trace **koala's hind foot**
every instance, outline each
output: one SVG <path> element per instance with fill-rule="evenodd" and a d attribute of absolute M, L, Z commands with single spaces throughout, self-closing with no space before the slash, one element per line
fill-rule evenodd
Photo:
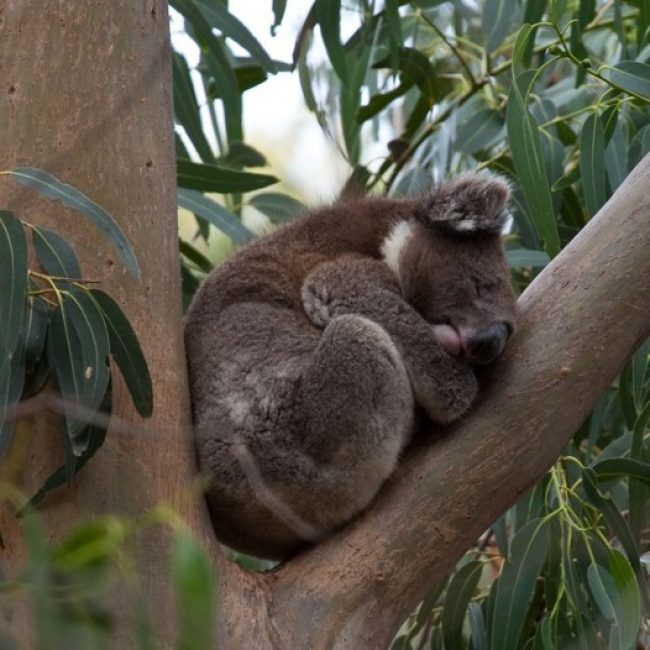
<path fill-rule="evenodd" d="M 315 509 L 324 520 L 316 522 L 324 527 L 339 526 L 366 506 L 395 467 L 400 453 L 412 433 L 414 405 L 411 388 L 401 356 L 389 336 L 381 326 L 361 316 L 343 315 L 332 319 L 327 326 L 303 378 L 302 394 L 307 423 L 303 441 L 305 453 L 323 464 L 323 476 L 332 475 L 332 485 L 312 486 L 313 492 L 323 500 L 322 507 Z"/>

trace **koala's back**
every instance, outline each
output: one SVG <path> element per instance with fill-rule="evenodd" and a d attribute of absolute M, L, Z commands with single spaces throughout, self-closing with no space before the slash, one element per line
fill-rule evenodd
<path fill-rule="evenodd" d="M 239 251 L 211 274 L 201 286 L 187 314 L 185 332 L 197 449 L 200 466 L 210 474 L 208 501 L 218 537 L 227 544 L 245 552 L 265 557 L 282 557 L 302 539 L 316 539 L 321 531 L 331 530 L 350 518 L 373 497 L 358 486 L 362 485 L 374 492 L 375 474 L 378 468 L 352 457 L 348 463 L 321 458 L 305 447 L 306 410 L 300 385 L 323 334 L 306 316 L 301 299 L 301 288 L 306 277 L 317 265 L 347 253 L 376 258 L 394 219 L 403 217 L 414 207 L 410 201 L 362 200 L 325 208 Z"/>

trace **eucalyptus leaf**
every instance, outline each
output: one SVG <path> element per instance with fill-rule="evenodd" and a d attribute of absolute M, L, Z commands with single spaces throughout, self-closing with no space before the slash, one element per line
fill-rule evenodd
<path fill-rule="evenodd" d="M 280 223 L 292 220 L 297 216 L 301 214 L 306 213 L 307 209 L 305 205 L 296 199 L 285 194 L 270 192 L 256 194 L 248 203 L 267 216 L 274 223 Z"/>
<path fill-rule="evenodd" d="M 516 533 L 511 542 L 511 554 L 502 571 L 495 594 L 490 645 L 491 650 L 511 650 L 518 647 L 526 615 L 535 591 L 536 582 L 545 560 L 549 540 L 548 523 L 541 518 L 529 522 Z"/>
<path fill-rule="evenodd" d="M 631 477 L 644 482 L 650 485 L 650 464 L 636 459 L 635 458 L 610 458 L 595 462 L 592 467 L 598 480 L 603 481 L 626 477 Z"/>
<path fill-rule="evenodd" d="M 44 350 L 49 318 L 49 311 L 47 305 L 44 300 L 37 296 L 30 296 L 28 300 L 28 307 L 26 312 L 25 327 L 25 362 L 27 367 L 32 367 L 38 362 L 42 355 Z"/>
<path fill-rule="evenodd" d="M 462 648 L 462 631 L 468 604 L 476 589 L 482 573 L 483 563 L 475 560 L 467 563 L 452 577 L 448 587 L 441 619 L 445 648 Z"/>
<path fill-rule="evenodd" d="M 47 350 L 48 359 L 64 401 L 64 410 L 66 418 L 66 427 L 71 447 L 75 455 L 81 455 L 87 443 L 82 438 L 83 429 L 91 422 L 107 390 L 110 374 L 106 361 L 110 348 L 108 335 L 103 316 L 96 303 L 86 291 L 75 289 L 63 293 L 63 299 L 53 316 L 49 330 Z"/>
<path fill-rule="evenodd" d="M 37 226 L 32 226 L 32 237 L 34 248 L 40 264 L 49 275 L 77 279 L 81 278 L 81 270 L 74 250 L 64 238 L 56 232 Z"/>
<path fill-rule="evenodd" d="M 180 531 L 176 534 L 172 550 L 172 578 L 177 606 L 178 622 L 177 627 L 178 633 L 176 647 L 180 649 L 214 648 L 214 628 L 213 617 L 216 605 L 217 588 L 214 568 L 211 564 L 206 553 L 188 532 Z"/>
<path fill-rule="evenodd" d="M 22 339 L 19 339 L 10 353 L 0 354 L 0 462 L 12 442 L 15 427 L 15 410 L 21 397 L 25 380 L 25 351 Z"/>
<path fill-rule="evenodd" d="M 10 172 L 18 182 L 37 191 L 48 198 L 59 200 L 69 207 L 81 212 L 99 228 L 113 243 L 120 255 L 126 267 L 135 278 L 140 279 L 140 270 L 133 250 L 119 225 L 109 213 L 78 190 L 70 185 L 62 182 L 49 173 L 39 169 L 27 167 L 18 167 Z"/>
<path fill-rule="evenodd" d="M 602 123 L 597 113 L 593 112 L 589 115 L 582 128 L 580 136 L 580 164 L 582 185 L 588 210 L 593 217 L 607 199 L 606 191 L 605 154 L 605 141 Z"/>
<path fill-rule="evenodd" d="M 150 417 L 153 410 L 153 391 L 152 382 L 148 366 L 136 335 L 129 321 L 116 301 L 101 290 L 93 290 L 89 293 L 100 309 L 107 329 L 110 343 L 110 353 L 119 367 L 136 409 L 142 417 Z"/>
<path fill-rule="evenodd" d="M 457 145 L 461 151 L 470 154 L 479 151 L 488 149 L 501 140 L 504 134 L 505 122 L 500 112 L 487 108 L 481 110 L 474 114 L 466 121 L 460 124 L 457 131 L 456 138 Z"/>
<path fill-rule="evenodd" d="M 560 242 L 551 193 L 540 143 L 537 124 L 526 108 L 525 98 L 518 83 L 512 83 L 508 98 L 506 121 L 515 169 L 533 221 L 538 235 L 545 243 L 546 250 L 550 257 L 554 257 L 560 250 Z M 522 82 L 529 77 L 521 77 Z"/>
<path fill-rule="evenodd" d="M 277 69 L 274 63 L 262 46 L 242 21 L 229 12 L 226 5 L 218 2 L 203 0 L 194 0 L 212 27 L 217 29 L 225 36 L 233 40 L 250 53 L 252 57 L 270 73 L 275 74 Z"/>
<path fill-rule="evenodd" d="M 636 61 L 622 61 L 613 66 L 603 66 L 600 71 L 601 75 L 608 80 L 627 91 L 640 96 L 650 101 L 650 65 Z"/>
<path fill-rule="evenodd" d="M 191 211 L 199 217 L 206 220 L 227 235 L 236 243 L 242 245 L 246 243 L 252 239 L 253 235 L 241 222 L 238 216 L 228 210 L 215 201 L 194 190 L 186 189 L 178 189 L 178 206 Z"/>
<path fill-rule="evenodd" d="M 261 189 L 277 182 L 277 178 L 268 175 L 237 171 L 214 165 L 196 163 L 188 160 L 178 159 L 177 164 L 178 187 L 204 192 L 231 193 L 247 192 Z"/>
<path fill-rule="evenodd" d="M 314 6 L 316 13 L 316 18 L 320 28 L 323 41 L 331 64 L 342 83 L 346 84 L 348 80 L 348 68 L 345 51 L 342 45 L 340 32 L 341 16 L 341 0 L 316 0 Z"/>
<path fill-rule="evenodd" d="M 10 358 L 21 334 L 27 295 L 28 281 L 28 266 L 27 245 L 24 231 L 21 222 L 10 212 L 0 210 L 0 360 Z"/>

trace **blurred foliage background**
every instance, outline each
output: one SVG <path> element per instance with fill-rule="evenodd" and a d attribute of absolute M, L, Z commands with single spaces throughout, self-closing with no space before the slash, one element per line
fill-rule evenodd
<path fill-rule="evenodd" d="M 424 192 L 439 180 L 472 169 L 491 169 L 509 177 L 514 189 L 511 226 L 505 242 L 515 284 L 522 292 L 541 269 L 581 230 L 650 148 L 650 3 L 646 0 L 569 1 L 521 0 L 319 0 L 306 4 L 290 58 L 281 61 L 269 55 L 243 16 L 223 0 L 171 0 L 175 49 L 173 61 L 181 267 L 185 305 L 213 265 L 262 232 L 301 217 L 308 199 L 331 191 L 331 179 L 316 171 L 309 196 L 266 162 L 278 156 L 249 140 L 244 128 L 249 93 L 279 78 L 296 91 L 271 101 L 267 109 L 281 123 L 286 102 L 298 96 L 338 158 L 331 175 L 349 179 L 341 190 L 404 196 Z M 565 453 L 539 484 L 491 527 L 403 624 L 392 649 L 500 650 L 621 649 L 648 647 L 649 482 L 650 342 L 644 343 L 574 436 Z M 37 515 L 24 519 L 32 561 L 19 581 L 3 582 L 4 598 L 29 585 L 33 597 L 41 647 L 51 647 L 52 631 L 61 629 L 90 648 L 102 647 L 111 629 L 104 601 L 111 571 L 129 571 L 128 532 L 144 524 L 111 519 L 84 526 L 59 547 L 49 548 L 39 535 Z M 182 531 L 175 546 L 172 572 L 180 595 L 178 648 L 209 648 L 209 622 L 216 590 L 204 555 Z M 270 12 L 269 31 L 280 30 L 293 0 L 261 0 L 254 4 Z M 145 610 L 136 647 L 156 647 Z M 251 570 L 267 567 L 249 558 L 236 558 Z M 302 124 L 289 128 L 290 140 L 300 140 Z M 12 646 L 0 633 L 0 648 Z"/>

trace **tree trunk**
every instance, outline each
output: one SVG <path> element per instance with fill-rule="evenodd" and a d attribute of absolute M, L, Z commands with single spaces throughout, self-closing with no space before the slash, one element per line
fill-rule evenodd
<path fill-rule="evenodd" d="M 369 511 L 341 532 L 272 573 L 255 576 L 226 561 L 210 540 L 221 584 L 217 635 L 220 649 L 375 649 L 387 646 L 397 626 L 431 586 L 445 576 L 477 536 L 541 477 L 636 347 L 650 332 L 650 227 L 650 160 L 648 156 L 591 222 L 531 286 L 521 300 L 521 325 L 505 356 L 493 369 L 494 380 L 471 415 L 434 444 L 424 443 L 412 450 Z M 0 170 L 22 165 L 42 167 L 82 190 L 116 216 L 134 246 L 144 275 L 140 284 L 127 275 L 104 237 L 79 215 L 14 185 L 5 176 L 0 182 L 0 207 L 14 210 L 20 217 L 59 229 L 79 253 L 85 275 L 99 280 L 121 302 L 140 337 L 154 377 L 154 418 L 141 423 L 122 387 L 115 389 L 115 412 L 121 422 L 109 432 L 106 444 L 70 487 L 50 496 L 41 509 L 50 539 L 59 539 L 76 523 L 102 513 L 137 514 L 162 501 L 172 504 L 201 538 L 212 540 L 203 506 L 189 498 L 195 472 L 181 332 L 167 8 L 164 0 L 78 0 L 72 4 L 53 0 L 0 0 Z M 139 547 L 143 594 L 155 618 L 161 648 L 173 645 L 174 623 L 165 536 L 158 528 L 142 536 Z M 62 459 L 58 423 L 40 413 L 14 444 L 25 446 L 27 459 L 19 482 L 30 494 Z M 18 567 L 24 558 L 22 536 L 8 504 L 3 504 L 0 521 L 5 547 L 0 556 L 2 567 Z M 116 594 L 117 648 L 133 647 L 129 598 L 122 590 Z M 30 622 L 24 610 L 17 608 L 7 618 L 8 631 L 28 647 Z"/>
<path fill-rule="evenodd" d="M 83 191 L 117 219 L 135 249 L 142 272 L 141 283 L 127 274 L 106 237 L 81 215 L 18 186 L 6 176 L 0 180 L 0 205 L 28 221 L 51 227 L 62 233 L 78 253 L 85 277 L 102 281 L 102 287 L 119 301 L 137 332 L 150 365 L 154 388 L 154 416 L 141 422 L 123 385 L 114 386 L 114 412 L 120 424 L 110 428 L 105 445 L 69 486 L 47 496 L 41 509 L 49 539 L 58 540 L 76 524 L 104 513 L 139 514 L 158 503 L 167 502 L 177 509 L 198 532 L 205 531 L 201 510 L 188 497 L 195 474 L 194 455 L 189 429 L 189 408 L 183 347 L 177 235 L 176 185 L 171 92 L 171 68 L 167 3 L 160 0 L 98 0 L 0 0 L 0 170 L 25 165 L 42 168 Z M 170 647 L 173 639 L 174 617 L 165 535 L 159 527 L 141 536 L 138 551 L 143 593 L 155 620 L 162 647 Z M 59 416 L 38 414 L 16 437 L 14 444 L 25 447 L 26 462 L 18 483 L 26 495 L 31 495 L 63 460 Z M 21 528 L 7 503 L 0 510 L 0 527 L 6 548 L 0 553 L 1 567 L 20 567 L 24 552 Z M 135 640 L 126 624 L 131 614 L 131 604 L 124 596 L 115 606 L 118 647 L 127 648 Z M 20 611 L 12 612 L 7 628 L 27 646 L 30 626 Z"/>

